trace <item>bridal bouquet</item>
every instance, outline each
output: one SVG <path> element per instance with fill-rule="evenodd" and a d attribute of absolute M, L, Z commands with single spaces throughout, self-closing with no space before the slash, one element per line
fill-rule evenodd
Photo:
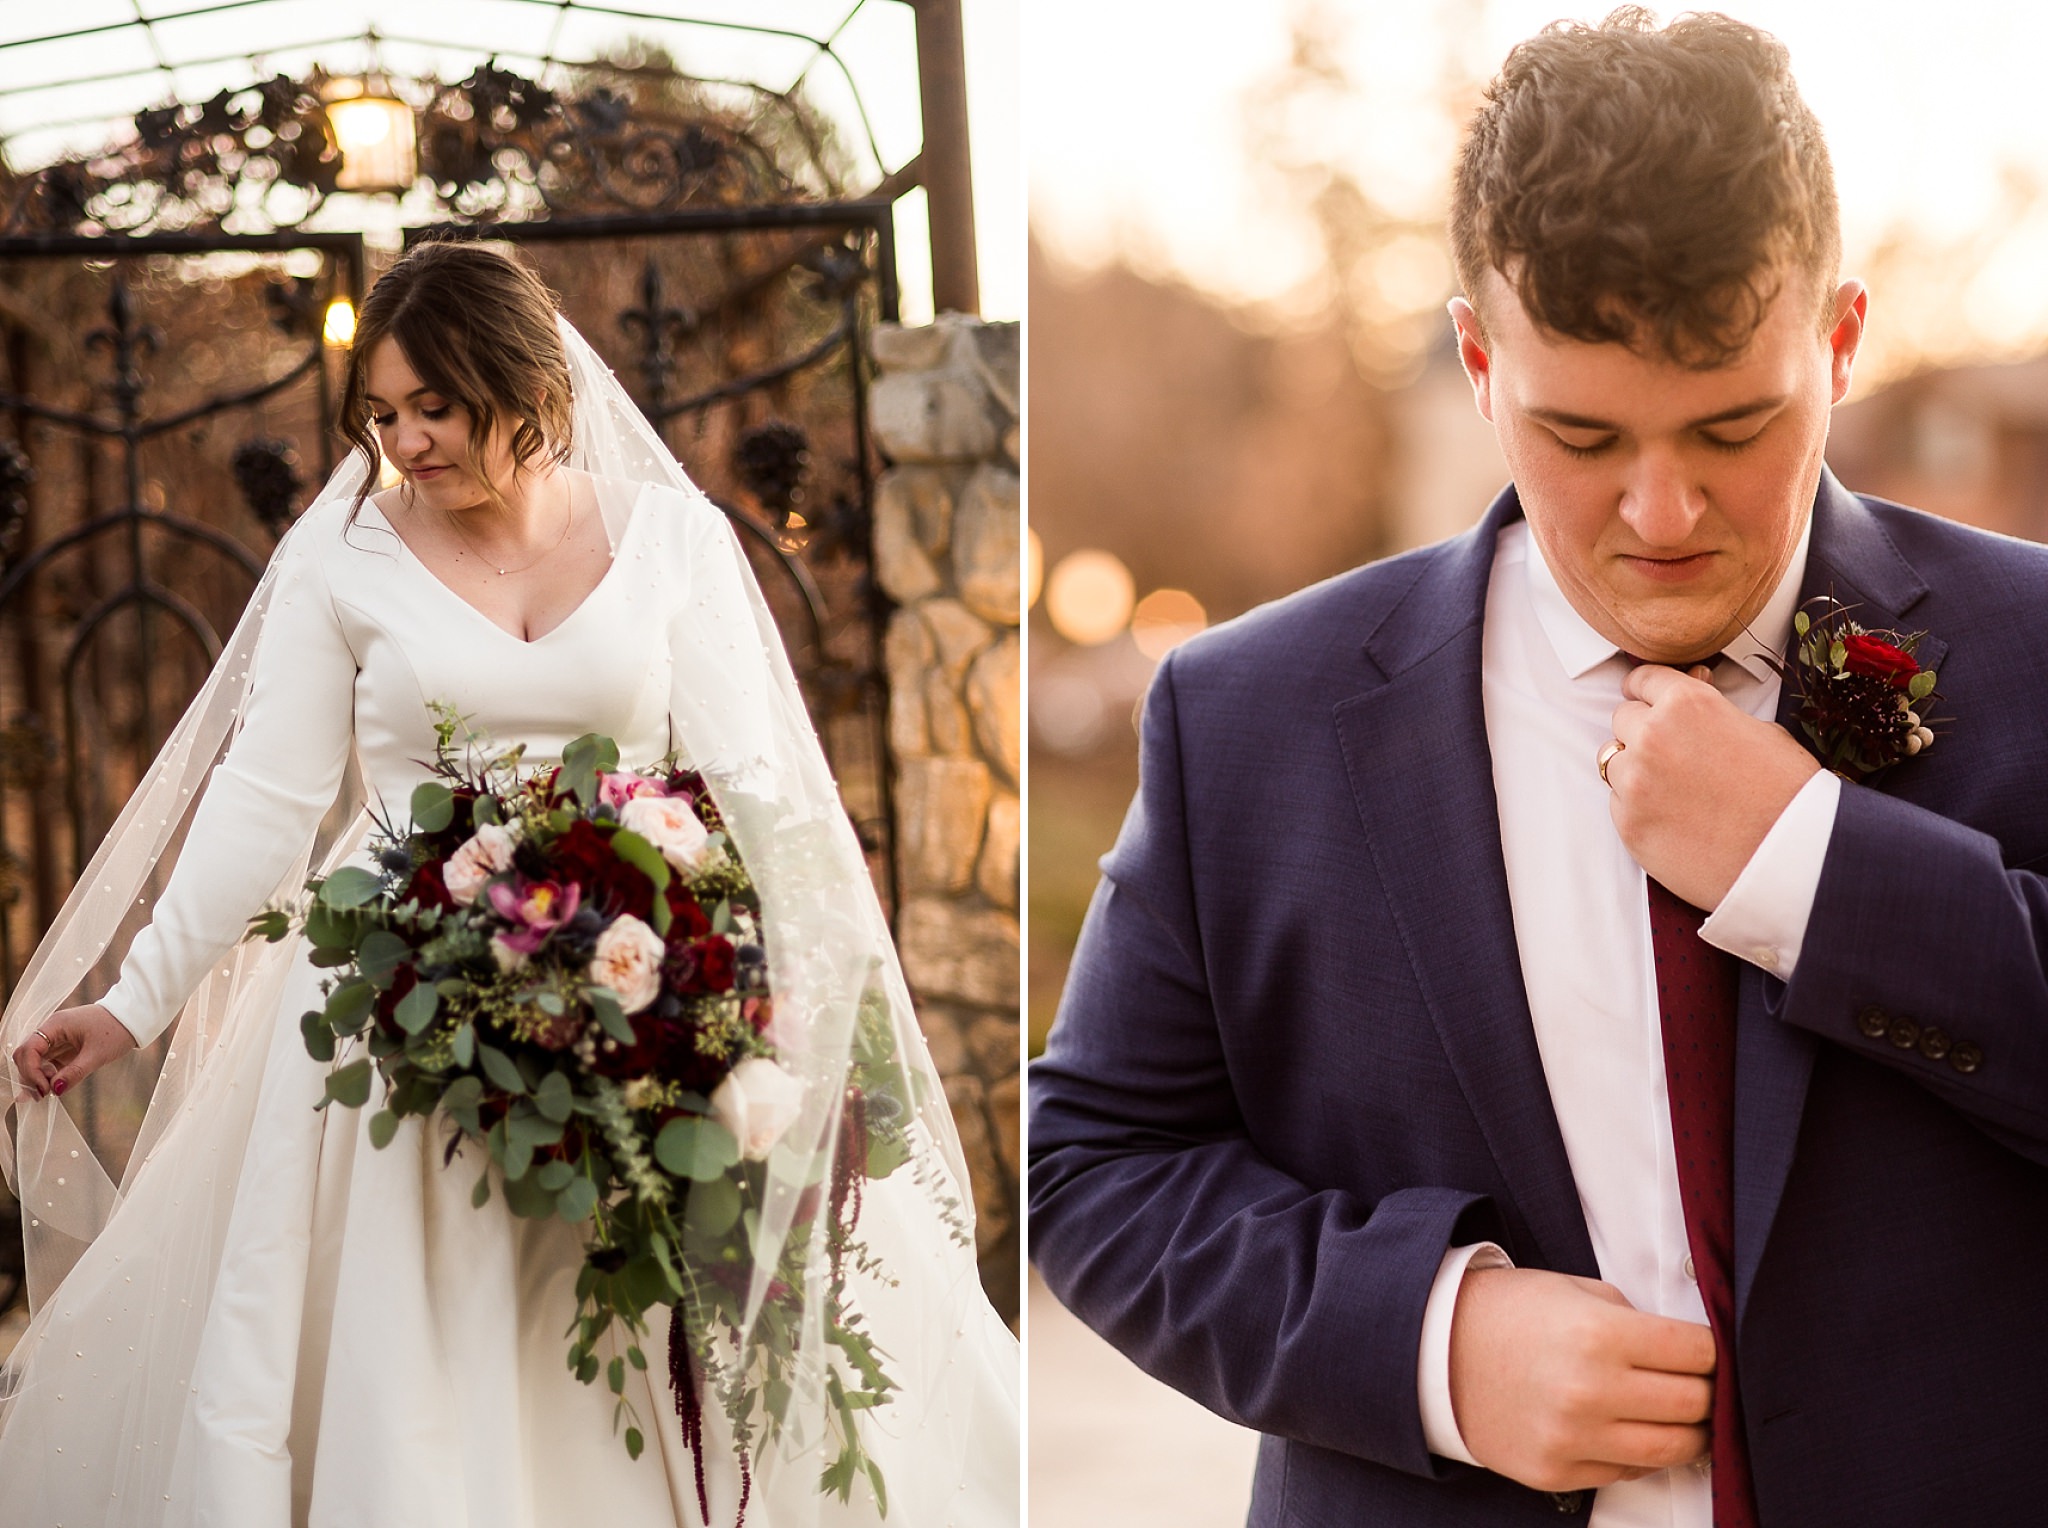
<path fill-rule="evenodd" d="M 410 830 L 379 822 L 376 872 L 351 866 L 308 882 L 309 901 L 260 914 L 250 933 L 275 941 L 302 930 L 315 964 L 333 969 L 324 1004 L 301 1020 L 307 1050 L 331 1068 L 322 1105 L 367 1106 L 376 1072 L 385 1088 L 367 1129 L 381 1149 L 407 1116 L 445 1116 L 450 1164 L 465 1139 L 482 1143 L 490 1159 L 471 1196 L 484 1206 L 496 1171 L 510 1210 L 588 1227 L 567 1363 L 586 1384 L 605 1374 L 632 1457 L 646 1444 L 625 1390 L 626 1365 L 645 1370 L 646 1312 L 671 1305 L 669 1372 L 703 1497 L 700 1378 L 730 1417 L 745 1485 L 749 1442 L 780 1427 L 793 1390 L 794 1338 L 810 1301 L 820 1301 L 838 1448 L 819 1485 L 845 1498 L 863 1474 L 887 1510 L 880 1470 L 861 1447 L 858 1413 L 887 1401 L 893 1387 L 846 1297 L 846 1263 L 873 1271 L 855 1235 L 862 1179 L 886 1177 L 906 1160 L 910 1101 L 880 989 L 863 1002 L 831 1180 L 810 1185 L 767 1280 L 766 1308 L 744 1322 L 771 1154 L 800 1114 L 805 1086 L 778 1061 L 758 896 L 700 777 L 669 766 L 619 773 L 616 744 L 593 734 L 570 745 L 559 768 L 522 773 L 517 749 L 479 760 L 473 743 L 456 757 L 457 716 L 438 710 L 436 774 L 412 793 Z M 812 1266 L 828 1269 L 828 1288 L 807 1288 Z"/>

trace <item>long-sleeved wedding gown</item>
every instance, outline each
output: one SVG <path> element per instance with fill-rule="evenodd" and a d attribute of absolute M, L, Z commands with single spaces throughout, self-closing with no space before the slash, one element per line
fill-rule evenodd
<path fill-rule="evenodd" d="M 202 1067 L 178 1109 L 207 1117 L 151 1130 L 111 1217 L 42 1308 L 0 1391 L 0 1524 L 191 1523 L 359 1528 L 697 1524 L 697 1483 L 661 1373 L 627 1372 L 649 1451 L 632 1462 L 615 1431 L 610 1392 L 576 1382 L 564 1359 L 582 1253 L 579 1227 L 513 1218 L 498 1195 L 479 1210 L 469 1199 L 483 1157 L 473 1143 L 444 1168 L 445 1125 L 407 1121 L 382 1151 L 364 1139 L 369 1109 L 315 1111 L 326 1069 L 305 1054 L 297 1017 L 320 1003 L 317 971 L 298 954 L 272 964 L 268 1035 Z M 691 619 L 709 571 L 733 564 L 730 528 L 668 486 L 578 476 L 602 507 L 615 555 L 603 581 L 563 623 L 529 642 L 499 627 L 433 576 L 370 503 L 351 518 L 345 500 L 317 504 L 285 542 L 240 729 L 197 810 L 184 853 L 106 1004 L 146 1042 L 204 982 L 247 981 L 236 942 L 333 804 L 352 755 L 368 794 L 400 818 L 436 747 L 429 702 L 449 703 L 498 745 L 525 744 L 528 765 L 549 763 L 578 734 L 611 734 L 628 769 L 656 761 L 687 734 L 677 719 L 716 694 L 725 659 L 759 634 Z M 854 1289 L 885 1349 L 902 1332 L 946 1357 L 873 1416 L 874 1446 L 890 1487 L 888 1523 L 984 1525 L 1016 1521 L 1016 1345 L 980 1295 L 971 1253 L 935 1231 L 937 1198 L 963 1189 L 902 1174 L 869 1186 L 860 1229 L 898 1287 L 865 1278 Z M 704 1408 L 711 1521 L 732 1523 L 741 1480 L 715 1400 Z M 820 1508 L 822 1523 L 873 1521 L 872 1504 Z M 757 1497 L 747 1522 L 781 1528 L 776 1506 Z M 157 1315 L 197 1301 L 204 1317 L 163 1324 Z M 218 1042 L 185 1026 L 172 1048 Z"/>

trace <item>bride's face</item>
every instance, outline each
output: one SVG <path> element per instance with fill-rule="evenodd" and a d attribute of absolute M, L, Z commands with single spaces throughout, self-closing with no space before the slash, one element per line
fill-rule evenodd
<path fill-rule="evenodd" d="M 489 495 L 466 465 L 473 418 L 466 406 L 425 386 L 394 339 L 386 338 L 372 348 L 365 367 L 366 395 L 382 454 L 402 475 L 414 498 L 449 513 L 487 503 Z M 513 459 L 502 429 L 494 430 L 482 453 L 485 470 L 503 498 L 513 482 Z"/>

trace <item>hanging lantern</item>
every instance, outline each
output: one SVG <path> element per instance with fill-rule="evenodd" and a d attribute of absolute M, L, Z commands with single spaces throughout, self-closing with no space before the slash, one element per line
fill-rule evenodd
<path fill-rule="evenodd" d="M 342 91 L 328 99 L 325 108 L 332 133 L 342 155 L 342 166 L 336 184 L 341 191 L 401 194 L 410 189 L 417 177 L 415 118 L 411 107 L 394 95 L 384 80 L 374 76 L 365 81 L 339 81 Z"/>

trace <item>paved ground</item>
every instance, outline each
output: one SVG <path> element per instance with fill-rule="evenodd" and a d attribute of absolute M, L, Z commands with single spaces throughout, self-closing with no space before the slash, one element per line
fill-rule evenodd
<path fill-rule="evenodd" d="M 1061 1308 L 1033 1274 L 1030 1285 L 1027 1334 L 1030 1528 L 1242 1528 L 1248 1505 L 1256 1435 L 1223 1420 L 1145 1375 Z"/>

